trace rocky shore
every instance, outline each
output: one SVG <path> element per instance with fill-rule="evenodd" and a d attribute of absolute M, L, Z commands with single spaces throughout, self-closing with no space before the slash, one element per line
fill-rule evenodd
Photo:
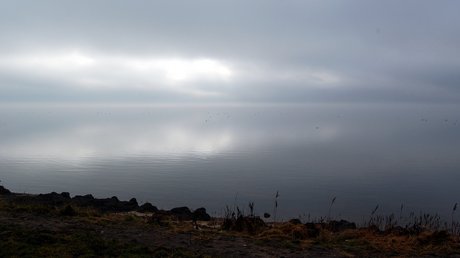
<path fill-rule="evenodd" d="M 390 256 L 407 257 L 460 257 L 460 242 L 458 234 L 444 230 L 433 230 L 421 223 L 403 227 L 396 225 L 382 229 L 377 224 L 358 227 L 355 223 L 344 220 L 311 221 L 303 222 L 298 218 L 283 222 L 270 222 L 252 214 L 243 214 L 238 211 L 229 210 L 222 218 L 212 218 L 203 207 L 192 211 L 187 207 L 179 207 L 168 210 L 162 210 L 149 203 L 139 204 L 135 198 L 124 202 L 116 197 L 106 198 L 95 198 L 91 194 L 71 197 L 68 192 L 41 194 L 36 195 L 13 193 L 0 185 L 0 257 L 386 257 Z"/>
<path fill-rule="evenodd" d="M 115 196 L 108 198 L 94 198 L 91 194 L 83 195 L 77 195 L 71 198 L 70 193 L 66 192 L 59 193 L 53 192 L 45 194 L 32 195 L 30 194 L 20 194 L 12 193 L 7 189 L 0 185 L 0 194 L 2 194 L 7 202 L 12 203 L 26 205 L 42 205 L 52 207 L 56 207 L 65 206 L 65 209 L 61 212 L 65 215 L 72 215 L 73 213 L 70 207 L 91 208 L 103 213 L 116 212 L 129 212 L 152 213 L 174 216 L 181 220 L 208 221 L 211 219 L 210 215 L 206 213 L 206 208 L 199 208 L 193 211 L 192 211 L 187 207 L 179 207 L 168 210 L 160 210 L 155 206 L 147 202 L 141 205 L 140 206 L 135 198 L 133 198 L 128 201 L 121 201 Z"/>

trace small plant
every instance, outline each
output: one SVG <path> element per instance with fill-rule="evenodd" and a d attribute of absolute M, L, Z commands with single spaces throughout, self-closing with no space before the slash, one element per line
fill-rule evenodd
<path fill-rule="evenodd" d="M 394 228 L 397 224 L 398 223 L 396 219 L 395 220 L 395 215 L 393 214 L 390 215 L 385 217 L 385 227 L 384 225 L 385 230 L 390 230 Z"/>
<path fill-rule="evenodd" d="M 222 226 L 222 230 L 231 230 L 241 232 L 247 232 L 251 234 L 255 234 L 257 232 L 261 230 L 265 227 L 265 222 L 257 216 L 255 216 L 254 207 L 255 206 L 254 202 L 249 202 L 250 215 L 245 215 L 239 207 L 236 207 L 236 212 L 227 206 L 224 215 L 225 215 Z"/>
<path fill-rule="evenodd" d="M 458 222 L 456 222 L 454 221 L 451 226 L 451 231 L 452 235 L 454 235 L 459 236 L 460 234 L 460 223 Z"/>
<path fill-rule="evenodd" d="M 224 212 L 224 218 L 222 227 L 224 230 L 228 230 L 232 228 L 233 226 L 233 222 L 236 221 L 236 213 L 227 205 Z"/>

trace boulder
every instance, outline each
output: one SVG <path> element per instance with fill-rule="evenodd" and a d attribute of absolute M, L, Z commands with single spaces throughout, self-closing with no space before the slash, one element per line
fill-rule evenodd
<path fill-rule="evenodd" d="M 110 198 L 106 198 L 98 199 L 93 197 L 93 196 L 89 194 L 82 196 L 76 196 L 72 198 L 72 202 L 76 205 L 86 207 L 93 207 L 103 212 L 121 212 L 136 211 L 139 207 L 136 199 L 134 198 L 128 201 L 121 201 L 115 196 Z"/>
<path fill-rule="evenodd" d="M 90 205 L 104 212 L 114 212 L 118 211 L 120 204 L 120 202 L 117 197 L 113 196 L 115 197 L 100 199 L 95 199 L 90 202 Z"/>
<path fill-rule="evenodd" d="M 134 211 L 138 210 L 139 206 L 137 201 L 134 197 L 127 202 L 125 201 L 120 201 L 118 205 L 118 209 L 117 211 L 121 212 Z"/>
<path fill-rule="evenodd" d="M 0 186 L 0 195 L 7 195 L 11 194 L 11 191 L 7 189 L 2 186 Z"/>
<path fill-rule="evenodd" d="M 37 196 L 37 200 L 40 202 L 45 204 L 58 205 L 62 204 L 68 201 L 68 199 L 64 196 L 55 192 L 50 192 L 52 193 L 44 194 L 40 194 Z"/>
<path fill-rule="evenodd" d="M 198 221 L 209 221 L 211 220 L 211 216 L 208 214 L 207 213 L 205 208 L 199 208 L 195 210 L 192 215 L 193 216 L 193 220 Z"/>
<path fill-rule="evenodd" d="M 131 205 L 136 206 L 138 206 L 138 203 L 136 199 L 135 198 L 131 198 L 128 203 Z"/>
<path fill-rule="evenodd" d="M 192 213 L 188 207 L 178 207 L 170 210 L 170 213 L 175 216 L 180 220 L 192 220 L 193 218 Z"/>
<path fill-rule="evenodd" d="M 67 199 L 71 199 L 70 194 L 69 192 L 62 192 L 61 195 L 62 196 Z"/>
<path fill-rule="evenodd" d="M 152 203 L 147 202 L 145 203 L 138 208 L 138 211 L 143 213 L 148 212 L 157 212 L 158 210 L 159 209 L 151 204 Z"/>
<path fill-rule="evenodd" d="M 117 197 L 113 196 L 115 197 L 103 199 L 95 199 L 95 208 L 98 208 L 104 212 L 123 212 L 134 211 L 138 210 L 139 207 L 136 199 L 134 198 L 133 198 L 129 201 L 119 201 Z"/>
<path fill-rule="evenodd" d="M 78 195 L 72 198 L 72 202 L 73 202 L 80 206 L 91 206 L 94 202 L 95 198 L 90 194 L 88 194 L 83 196 L 79 195 Z"/>

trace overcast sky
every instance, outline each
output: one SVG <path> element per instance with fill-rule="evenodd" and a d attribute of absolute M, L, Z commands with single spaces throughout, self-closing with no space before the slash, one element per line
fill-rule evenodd
<path fill-rule="evenodd" d="M 460 102 L 460 1 L 399 1 L 351 1 L 305 1 L 258 0 L 200 1 L 93 1 L 44 1 L 0 0 L 0 102 L 42 101 L 125 102 L 326 102 Z"/>

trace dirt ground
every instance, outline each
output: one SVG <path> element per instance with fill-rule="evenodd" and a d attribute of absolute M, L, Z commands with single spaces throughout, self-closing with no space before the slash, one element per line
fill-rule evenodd
<path fill-rule="evenodd" d="M 347 257 L 339 251 L 314 248 L 307 250 L 302 250 L 294 248 L 281 248 L 259 243 L 250 237 L 227 234 L 222 233 L 205 223 L 200 223 L 199 229 L 195 229 L 191 222 L 178 222 L 179 225 L 158 226 L 145 223 L 145 219 L 141 217 L 132 219 L 136 215 L 124 214 L 113 215 L 109 218 L 101 218 L 97 219 L 91 218 L 38 216 L 25 213 L 21 214 L 13 214 L 5 212 L 0 212 L 0 225 L 4 226 L 0 236 L 5 237 L 5 228 L 14 228 L 14 230 L 24 230 L 33 234 L 44 232 L 57 236 L 61 235 L 86 234 L 95 235 L 106 241 L 116 240 L 121 243 L 133 243 L 154 250 L 163 248 L 174 254 L 174 250 L 186 250 L 190 256 L 233 257 Z M 0 241 L 5 241 L 3 237 Z M 48 244 L 44 241 L 44 245 Z"/>

